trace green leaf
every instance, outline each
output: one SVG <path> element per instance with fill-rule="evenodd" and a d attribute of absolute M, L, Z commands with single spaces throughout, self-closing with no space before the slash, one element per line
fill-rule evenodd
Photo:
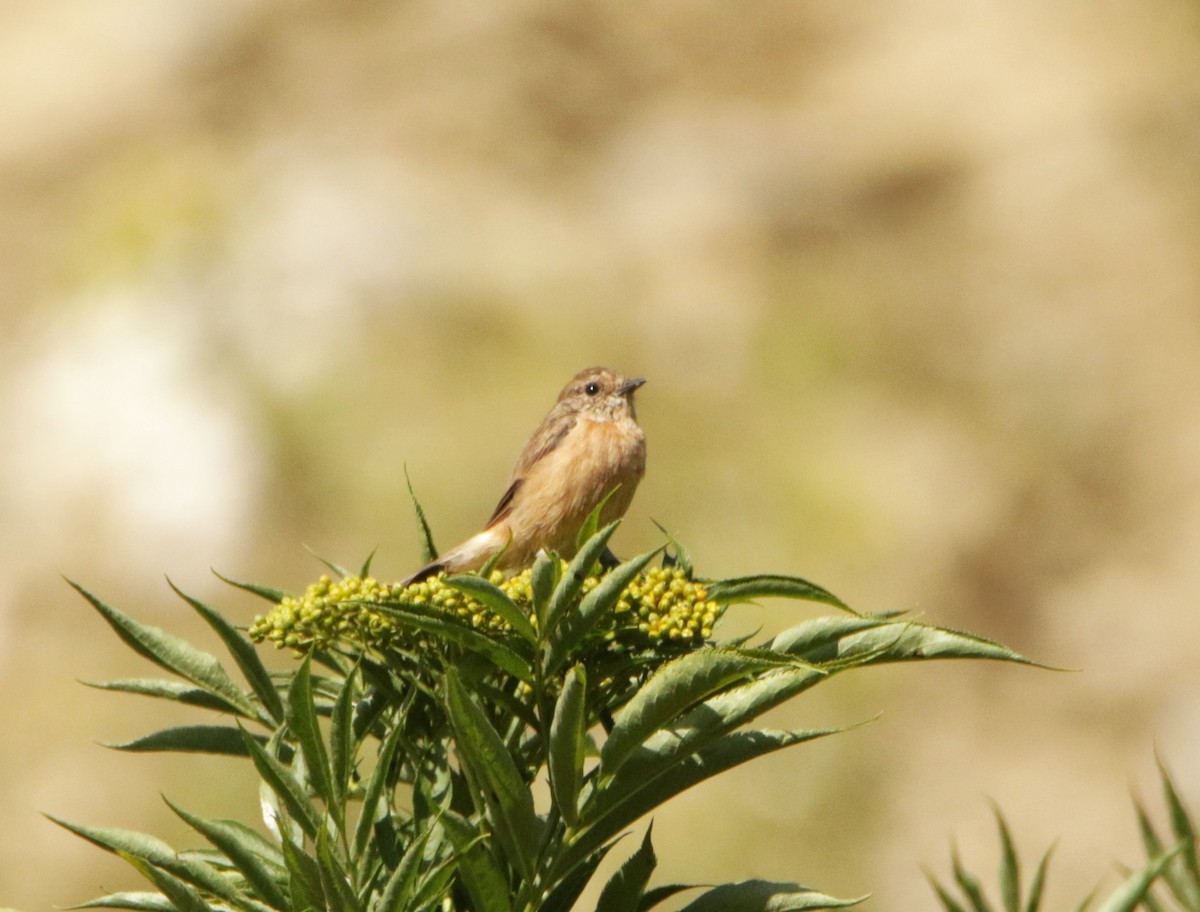
<path fill-rule="evenodd" d="M 545 621 L 541 628 L 543 638 L 548 639 L 552 636 L 559 621 L 568 608 L 576 603 L 584 583 L 620 522 L 618 519 L 588 538 L 569 565 L 551 596 L 546 612 Z"/>
<path fill-rule="evenodd" d="M 287 695 L 287 727 L 300 746 L 314 790 L 327 806 L 337 805 L 338 795 L 333 784 L 333 778 L 328 755 L 318 723 L 311 680 L 311 658 L 307 656 L 293 676 Z"/>
<path fill-rule="evenodd" d="M 248 582 L 234 580 L 226 577 L 215 570 L 210 571 L 219 579 L 229 585 L 247 592 L 277 605 L 290 595 L 281 590 Z"/>
<path fill-rule="evenodd" d="M 425 829 L 412 840 L 400 861 L 393 871 L 378 899 L 371 908 L 371 912 L 400 912 L 421 907 L 412 901 L 420 873 L 425 850 L 433 831 L 431 827 Z"/>
<path fill-rule="evenodd" d="M 176 908 L 167 897 L 158 892 L 123 891 L 114 893 L 66 908 L 71 909 L 84 909 L 107 908 L 137 910 L 137 912 L 177 912 Z"/>
<path fill-rule="evenodd" d="M 719 693 L 683 713 L 647 738 L 641 747 L 632 753 L 613 779 L 601 780 L 585 806 L 584 815 L 588 820 L 627 788 L 637 788 L 656 777 L 666 773 L 693 753 L 824 679 L 824 672 L 810 668 L 782 668 Z M 818 734 L 832 733 L 825 729 Z"/>
<path fill-rule="evenodd" d="M 200 893 L 188 884 L 140 858 L 123 852 L 116 853 L 154 884 L 179 912 L 215 912 L 204 900 Z"/>
<path fill-rule="evenodd" d="M 428 632 L 458 645 L 481 656 L 503 671 L 527 682 L 532 682 L 533 673 L 530 664 L 506 645 L 438 611 L 419 604 L 407 602 L 374 603 L 373 607 L 404 625 Z"/>
<path fill-rule="evenodd" d="M 536 642 L 537 635 L 526 613 L 505 594 L 503 590 L 486 579 L 475 575 L 460 575 L 444 578 L 443 583 L 474 598 L 510 625 L 515 632 L 530 643 Z"/>
<path fill-rule="evenodd" d="M 581 601 L 577 610 L 569 612 L 561 620 L 550 634 L 551 646 L 547 662 L 547 669 L 550 674 L 555 673 L 561 664 L 570 659 L 573 650 L 606 612 L 610 612 L 630 583 L 658 553 L 660 549 L 656 549 L 617 566 L 607 573 L 596 586 Z"/>
<path fill-rule="evenodd" d="M 709 598 L 721 605 L 742 603 L 766 597 L 778 597 L 823 603 L 851 613 L 855 613 L 848 605 L 824 588 L 801 578 L 785 575 L 763 574 L 753 576 L 715 581 L 708 585 Z"/>
<path fill-rule="evenodd" d="M 662 524 L 652 519 L 655 526 L 667 537 L 669 546 L 672 550 L 664 556 L 663 566 L 677 566 L 685 572 L 688 579 L 692 578 L 694 568 L 688 551 Z"/>
<path fill-rule="evenodd" d="M 338 577 L 343 579 L 351 577 L 353 574 L 346 568 L 325 558 L 319 554 L 312 548 L 305 544 L 304 549 L 327 569 Z"/>
<path fill-rule="evenodd" d="M 426 515 L 416 496 L 406 465 L 403 470 L 407 487 L 417 520 L 422 542 L 422 565 L 430 563 L 437 559 L 438 553 Z"/>
<path fill-rule="evenodd" d="M 757 673 L 784 665 L 778 656 L 717 648 L 703 648 L 687 654 L 660 667 L 623 708 L 601 752 L 600 769 L 602 777 L 612 776 L 632 752 L 652 734 L 701 700 Z"/>
<path fill-rule="evenodd" d="M 225 726 L 194 725 L 165 729 L 125 743 L 105 743 L 104 747 L 129 752 L 149 752 L 168 751 L 205 753 L 228 756 L 247 756 L 241 729 Z"/>
<path fill-rule="evenodd" d="M 538 619 L 539 629 L 543 635 L 546 629 L 546 619 L 551 598 L 560 581 L 561 566 L 558 558 L 543 549 L 539 551 L 534 561 L 531 572 L 531 586 L 534 615 Z"/>
<path fill-rule="evenodd" d="M 75 824 L 47 815 L 50 820 L 90 842 L 127 860 L 138 859 L 181 879 L 248 912 L 266 912 L 266 906 L 242 894 L 224 877 L 206 863 L 179 855 L 166 843 L 152 836 L 124 829 L 89 827 Z"/>
<path fill-rule="evenodd" d="M 684 891 L 696 889 L 698 885 L 684 884 L 669 884 L 656 887 L 646 891 L 637 906 L 637 912 L 645 912 L 662 902 Z"/>
<path fill-rule="evenodd" d="M 532 793 L 520 774 L 515 761 L 483 711 L 467 691 L 455 670 L 450 668 L 445 679 L 447 706 L 460 762 L 482 796 L 482 801 L 498 841 L 512 865 L 527 879 L 533 876 L 536 855 L 541 841 L 542 823 L 535 813 Z"/>
<path fill-rule="evenodd" d="M 571 826 L 578 818 L 578 800 L 582 781 L 587 723 L 586 694 L 586 672 L 581 664 L 568 671 L 557 703 L 551 728 L 548 752 L 548 765 L 551 785 L 557 809 L 565 821 Z"/>
<path fill-rule="evenodd" d="M 176 594 L 184 600 L 207 622 L 223 641 L 251 688 L 273 721 L 278 723 L 283 721 L 284 715 L 282 700 L 253 643 L 215 610 L 182 592 L 168 577 L 168 583 Z"/>
<path fill-rule="evenodd" d="M 590 512 L 578 531 L 575 544 L 577 552 L 583 549 L 586 543 L 595 537 L 599 528 L 600 516 L 603 509 L 621 485 L 617 485 L 612 490 L 608 491 Z M 599 548 L 596 553 L 597 557 L 602 552 L 603 548 Z"/>
<path fill-rule="evenodd" d="M 286 767 L 251 736 L 243 730 L 243 739 L 257 770 L 265 785 L 279 798 L 294 821 L 309 838 L 315 838 L 320 825 L 319 817 L 310 802 L 305 788 Z"/>
<path fill-rule="evenodd" d="M 171 700 L 186 705 L 196 706 L 221 712 L 227 711 L 228 707 L 224 699 L 213 695 L 208 691 L 184 682 L 165 679 L 122 679 L 106 682 L 81 681 L 84 685 L 92 688 L 147 696 Z"/>
<path fill-rule="evenodd" d="M 349 875 L 331 843 L 330 829 L 329 825 L 323 825 L 319 831 L 316 843 L 319 874 L 328 912 L 357 912 L 359 905 L 349 882 Z"/>
<path fill-rule="evenodd" d="M 1097 912 L 1132 912 L 1143 900 L 1155 882 L 1170 863 L 1187 844 L 1181 843 L 1151 861 L 1146 868 L 1131 875 L 1113 892 L 1097 910 Z"/>
<path fill-rule="evenodd" d="M 638 907 L 657 861 L 651 842 L 652 826 L 647 828 L 646 834 L 640 847 L 626 860 L 605 885 L 597 903 L 596 912 L 627 912 Z"/>
<path fill-rule="evenodd" d="M 575 907 L 577 901 L 602 861 L 615 842 L 601 848 L 570 869 L 561 877 L 556 879 L 557 885 L 540 905 L 537 912 L 571 912 Z"/>
<path fill-rule="evenodd" d="M 438 824 L 454 847 L 459 857 L 459 872 L 462 883 L 471 899 L 471 908 L 476 912 L 512 912 L 511 895 L 506 878 L 492 855 L 481 842 L 479 829 L 458 814 L 447 811 L 438 819 Z"/>
<path fill-rule="evenodd" d="M 1175 860 L 1168 865 L 1164 873 L 1172 891 L 1187 909 L 1200 909 L 1200 867 L 1197 863 L 1194 826 L 1163 762 L 1159 758 L 1158 763 L 1164 796 L 1168 808 L 1173 835 L 1184 847 Z"/>
<path fill-rule="evenodd" d="M 795 910 L 805 910 L 843 908 L 860 903 L 865 897 L 847 900 L 834 898 L 794 883 L 779 883 L 757 880 L 722 885 L 710 890 L 696 900 L 684 907 L 680 912 L 791 912 Z"/>
<path fill-rule="evenodd" d="M 931 887 L 937 895 L 939 900 L 942 904 L 944 912 L 967 912 L 966 908 L 959 903 L 929 872 L 926 872 L 926 877 Z"/>
<path fill-rule="evenodd" d="M 223 701 L 228 710 L 248 718 L 258 718 L 255 707 L 213 656 L 195 648 L 183 640 L 156 627 L 140 624 L 114 607 L 108 605 L 74 582 L 69 580 L 69 584 L 87 600 L 106 620 L 121 639 L 137 653 L 208 692 Z"/>
<path fill-rule="evenodd" d="M 810 662 L 839 662 L 847 665 L 878 664 L 913 660 L 962 658 L 999 660 L 1031 665 L 1037 664 L 999 643 L 966 633 L 907 621 L 887 621 L 880 623 L 877 619 L 853 618 L 845 625 L 814 623 L 802 624 L 775 637 L 770 646 L 773 651 L 804 655 Z"/>
<path fill-rule="evenodd" d="M 286 877 L 285 861 L 279 849 L 255 831 L 236 821 L 202 818 L 187 812 L 167 800 L 170 809 L 224 854 L 243 876 L 247 882 L 266 903 L 276 909 L 285 910 L 289 908 L 287 895 L 281 884 Z"/>
<path fill-rule="evenodd" d="M 1024 909 L 1024 912 L 1036 912 L 1040 909 L 1046 875 L 1053 848 L 1052 848 L 1043 855 L 1034 874 Z"/>
<path fill-rule="evenodd" d="M 1000 882 L 1001 897 L 1006 912 L 1020 912 L 1020 874 L 1018 856 L 1008 827 L 998 807 L 993 807 L 998 827 L 1002 851 L 1001 855 Z"/>
<path fill-rule="evenodd" d="M 983 895 L 981 886 L 977 878 L 962 865 L 956 847 L 952 852 L 952 863 L 953 871 L 957 884 L 969 901 L 974 912 L 990 912 L 990 907 Z"/>
<path fill-rule="evenodd" d="M 355 857 L 363 857 L 366 853 L 373 830 L 374 822 L 378 815 L 380 802 L 385 794 L 397 752 L 405 736 L 404 726 L 397 721 L 388 732 L 379 750 L 378 759 L 364 790 L 361 811 L 356 827 L 353 844 Z"/>
<path fill-rule="evenodd" d="M 369 576 L 372 563 L 378 550 L 378 546 L 375 546 L 367 556 L 360 567 L 358 574 L 359 578 L 365 578 Z"/>
<path fill-rule="evenodd" d="M 320 870 L 317 861 L 307 854 L 285 834 L 280 842 L 289 876 L 288 885 L 288 893 L 291 899 L 290 910 L 321 910 L 327 912 L 326 900 Z"/>
<path fill-rule="evenodd" d="M 354 716 L 355 700 L 358 693 L 358 665 L 342 681 L 331 713 L 330 732 L 330 759 L 333 790 L 338 806 L 343 806 L 354 775 L 355 740 L 354 727 Z"/>
<path fill-rule="evenodd" d="M 650 777 L 625 776 L 624 770 L 596 802 L 585 803 L 585 824 L 580 835 L 564 854 L 560 870 L 576 863 L 647 813 L 690 788 L 719 774 L 756 758 L 793 745 L 840 732 L 842 729 L 803 732 L 798 731 L 755 730 L 726 734 L 693 753 L 679 757 L 669 770 Z"/>

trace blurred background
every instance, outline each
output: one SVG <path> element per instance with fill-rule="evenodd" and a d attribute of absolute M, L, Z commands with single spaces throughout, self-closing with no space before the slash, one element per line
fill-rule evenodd
<path fill-rule="evenodd" d="M 773 571 L 806 575 L 863 610 L 907 609 L 928 622 L 971 629 L 1070 673 L 960 662 L 891 668 L 850 676 L 778 712 L 771 723 L 810 727 L 879 719 L 848 734 L 770 757 L 687 794 L 655 819 L 660 882 L 772 878 L 871 898 L 865 909 L 933 908 L 921 866 L 945 875 L 951 841 L 988 880 L 996 870 L 993 799 L 1030 857 L 1060 838 L 1050 880 L 1051 905 L 1066 907 L 1140 857 L 1129 791 L 1157 802 L 1156 749 L 1200 808 L 1200 8 L 1191 0 L 900 2 L 863 8 L 833 0 L 645 5 L 274 0 L 48 0 L 0 4 L 0 417 L 7 429 L 0 468 L 0 906 L 43 909 L 142 884 L 124 864 L 51 825 L 38 812 L 192 842 L 159 793 L 202 815 L 256 817 L 256 785 L 236 761 L 120 754 L 99 746 L 204 716 L 78 683 L 153 674 L 60 579 L 66 574 L 143 620 L 220 649 L 162 576 L 247 624 L 262 604 L 222 586 L 208 570 L 297 591 L 323 570 L 305 549 L 354 565 L 377 545 L 376 574 L 396 580 L 415 568 L 420 552 L 402 475 L 406 463 L 443 548 L 474 531 L 490 511 L 525 440 L 573 372 L 596 363 L 650 378 L 638 401 L 650 448 L 648 474 L 615 545 L 625 555 L 661 542 L 653 517 L 684 541 L 707 576 Z M 816 612 L 808 606 L 771 602 L 736 610 L 726 629 L 776 631 Z"/>

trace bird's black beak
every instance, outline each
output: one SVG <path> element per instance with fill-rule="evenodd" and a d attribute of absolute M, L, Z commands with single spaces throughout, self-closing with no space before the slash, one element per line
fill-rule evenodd
<path fill-rule="evenodd" d="M 645 384 L 646 378 L 634 378 L 625 381 L 618 387 L 617 392 L 622 395 L 629 395 Z"/>

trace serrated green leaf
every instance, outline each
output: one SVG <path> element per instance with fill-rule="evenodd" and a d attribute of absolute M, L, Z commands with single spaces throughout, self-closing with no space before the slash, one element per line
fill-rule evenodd
<path fill-rule="evenodd" d="M 282 722 L 284 717 L 282 700 L 253 643 L 215 610 L 183 592 L 168 578 L 168 583 L 176 594 L 190 605 L 221 638 L 248 683 L 270 717 L 276 723 Z"/>
<path fill-rule="evenodd" d="M 137 912 L 177 912 L 176 907 L 162 894 L 157 892 L 121 891 L 65 908 L 70 909 L 83 909 L 106 908 L 137 910 Z"/>
<path fill-rule="evenodd" d="M 80 681 L 86 686 L 97 689 L 141 695 L 170 700 L 183 704 L 223 712 L 227 711 L 228 707 L 225 700 L 212 694 L 208 691 L 185 682 L 163 679 L 121 679 L 113 681 L 101 682 Z"/>
<path fill-rule="evenodd" d="M 165 842 L 149 835 L 123 829 L 91 827 L 75 824 L 47 815 L 50 820 L 99 847 L 125 858 L 141 860 L 248 912 L 267 912 L 266 906 L 242 894 L 225 878 L 206 863 L 179 855 Z"/>
<path fill-rule="evenodd" d="M 513 757 L 483 711 L 467 691 L 455 670 L 450 668 L 446 676 L 446 701 L 459 760 L 481 794 L 474 797 L 482 803 L 497 839 L 510 863 L 527 879 L 533 876 L 536 855 L 541 841 L 542 823 L 535 813 L 532 792 L 522 778 Z"/>
<path fill-rule="evenodd" d="M 824 674 L 819 669 L 803 668 L 780 668 L 746 683 L 733 686 L 686 711 L 652 734 L 628 758 L 612 780 L 600 780 L 583 813 L 587 819 L 607 806 L 613 795 L 619 796 L 628 783 L 634 787 L 668 771 L 691 754 L 824 679 Z"/>
<path fill-rule="evenodd" d="M 179 912 L 214 912 L 198 891 L 188 884 L 141 858 L 118 851 L 117 854 L 154 884 Z"/>
<path fill-rule="evenodd" d="M 331 714 L 329 743 L 332 784 L 338 807 L 344 805 L 346 794 L 351 787 L 354 774 L 355 738 L 354 731 L 354 717 L 355 699 L 358 693 L 358 665 L 341 683 Z"/>
<path fill-rule="evenodd" d="M 404 473 L 406 484 L 415 513 L 422 542 L 422 565 L 428 564 L 436 560 L 438 553 L 426 515 L 415 493 L 406 465 L 404 465 Z"/>
<path fill-rule="evenodd" d="M 185 641 L 157 627 L 141 624 L 119 610 L 108 605 L 79 585 L 68 579 L 69 584 L 95 608 L 124 642 L 140 655 L 205 690 L 224 702 L 227 710 L 247 718 L 257 718 L 255 707 L 213 656 L 194 647 Z"/>
<path fill-rule="evenodd" d="M 650 876 L 658 863 L 651 842 L 652 824 L 647 830 L 641 846 L 625 861 L 604 886 L 596 906 L 596 912 L 627 912 L 637 908 L 642 898 Z"/>
<path fill-rule="evenodd" d="M 517 634 L 530 643 L 536 642 L 537 635 L 525 612 L 505 594 L 503 590 L 483 577 L 474 575 L 460 575 L 447 577 L 442 581 L 447 585 L 474 598 L 510 625 Z"/>
<path fill-rule="evenodd" d="M 714 581 L 708 585 L 709 598 L 721 605 L 741 603 L 767 597 L 785 598 L 823 603 L 851 613 L 856 613 L 840 599 L 822 587 L 798 577 L 774 574 L 763 574 L 752 576 Z"/>
<path fill-rule="evenodd" d="M 842 729 L 811 731 L 779 731 L 763 729 L 728 733 L 693 753 L 679 757 L 670 768 L 650 777 L 631 776 L 626 780 L 624 769 L 601 799 L 585 803 L 585 824 L 576 840 L 564 854 L 561 864 L 565 867 L 575 864 L 646 814 L 695 785 L 737 766 L 778 750 L 838 732 Z"/>
<path fill-rule="evenodd" d="M 323 825 L 319 830 L 316 845 L 319 872 L 328 912 L 357 912 L 359 906 L 349 881 L 349 876 L 332 843 L 329 825 Z"/>
<path fill-rule="evenodd" d="M 840 899 L 829 896 L 795 883 L 778 883 L 759 880 L 751 880 L 715 887 L 683 908 L 682 912 L 797 912 L 803 910 L 844 908 L 862 902 L 866 897 L 851 899 Z"/>
<path fill-rule="evenodd" d="M 581 599 L 577 610 L 568 612 L 550 633 L 551 646 L 546 664 L 548 673 L 554 674 L 562 664 L 571 658 L 571 653 L 586 635 L 617 602 L 628 585 L 661 550 L 656 549 L 619 565 L 607 573 L 594 588 Z"/>
<path fill-rule="evenodd" d="M 278 604 L 290 595 L 281 590 L 248 582 L 235 580 L 226 577 L 212 568 L 211 572 L 219 579 L 229 585 L 247 592 L 274 604 Z"/>
<path fill-rule="evenodd" d="M 428 632 L 458 645 L 486 659 L 503 671 L 527 682 L 532 682 L 533 672 L 529 663 L 505 644 L 475 630 L 446 615 L 422 605 L 408 602 L 373 603 L 375 609 L 410 627 Z"/>
<path fill-rule="evenodd" d="M 283 804 L 289 815 L 308 837 L 315 839 L 320 825 L 319 816 L 310 802 L 305 788 L 289 770 L 251 736 L 243 730 L 243 738 L 256 769 L 264 782 Z"/>
<path fill-rule="evenodd" d="M 447 810 L 438 820 L 438 824 L 459 855 L 459 872 L 463 885 L 470 897 L 473 912 L 512 912 L 511 895 L 507 881 L 497 862 L 481 842 L 479 829 L 458 814 Z"/>
<path fill-rule="evenodd" d="M 289 908 L 287 895 L 281 883 L 286 876 L 285 863 L 281 851 L 257 832 L 236 821 L 202 818 L 185 811 L 167 800 L 170 809 L 224 854 L 266 904 L 276 909 L 285 910 Z"/>
<path fill-rule="evenodd" d="M 327 906 L 318 863 L 285 835 L 281 841 L 282 852 L 289 875 L 288 888 L 292 910 L 320 910 L 326 912 Z"/>
<path fill-rule="evenodd" d="M 379 749 L 376 765 L 364 789 L 361 811 L 356 827 L 353 844 L 355 857 L 366 856 L 375 820 L 379 812 L 379 805 L 386 791 L 397 752 L 404 738 L 405 731 L 403 725 L 395 724 L 387 734 Z"/>
<path fill-rule="evenodd" d="M 562 575 L 550 598 L 545 614 L 544 622 L 540 628 L 543 639 L 551 638 L 559 621 L 568 609 L 578 601 L 584 583 L 619 524 L 621 520 L 616 520 L 588 538 Z"/>
<path fill-rule="evenodd" d="M 329 758 L 318 723 L 312 685 L 310 656 L 305 658 L 294 675 L 288 690 L 286 713 L 288 729 L 298 743 L 304 758 L 313 788 L 328 807 L 337 805 L 338 794 L 334 788 Z"/>
<path fill-rule="evenodd" d="M 248 756 L 240 729 L 227 726 L 192 725 L 169 728 L 123 743 L 105 743 L 104 747 L 127 752 L 149 752 L 168 751 L 205 753 L 228 756 Z"/>
<path fill-rule="evenodd" d="M 590 881 L 599 865 L 615 843 L 614 842 L 602 847 L 573 867 L 564 875 L 557 879 L 557 885 L 539 908 L 538 912 L 571 912 L 575 907 L 576 902 Z"/>
<path fill-rule="evenodd" d="M 604 777 L 611 777 L 634 750 L 650 736 L 680 714 L 706 698 L 757 673 L 785 665 L 779 657 L 767 654 L 715 648 L 703 648 L 687 654 L 660 667 L 623 708 L 601 751 L 600 774 Z"/>
<path fill-rule="evenodd" d="M 999 643 L 959 631 L 906 621 L 890 621 L 885 623 L 867 623 L 857 630 L 846 628 L 845 632 L 826 642 L 823 657 L 809 660 L 840 663 L 845 666 L 886 663 L 915 660 L 964 658 L 999 660 L 1031 665 L 1038 664 Z M 787 631 L 772 641 L 772 650 L 793 653 L 791 631 Z M 829 650 L 835 646 L 837 652 L 829 657 Z M 853 619 L 867 621 L 871 619 Z"/>
<path fill-rule="evenodd" d="M 586 672 L 582 665 L 577 665 L 570 670 L 564 680 L 551 725 L 548 753 L 548 765 L 551 785 L 557 809 L 567 824 L 574 824 L 578 817 L 578 799 L 582 782 L 587 722 L 586 693 Z"/>
<path fill-rule="evenodd" d="M 378 899 L 371 908 L 371 912 L 403 912 L 407 909 L 418 909 L 422 907 L 412 900 L 420 873 L 425 850 L 433 831 L 431 826 L 418 834 L 410 843 L 397 866 L 393 870 Z"/>
<path fill-rule="evenodd" d="M 1180 843 L 1151 861 L 1145 868 L 1129 876 L 1101 905 L 1095 912 L 1132 912 L 1144 898 L 1155 882 L 1170 863 L 1184 847 L 1185 843 Z"/>
<path fill-rule="evenodd" d="M 764 644 L 763 648 L 798 657 L 813 663 L 828 663 L 840 658 L 839 645 L 844 637 L 891 623 L 891 618 L 881 617 L 828 615 L 807 620 L 783 631 Z"/>

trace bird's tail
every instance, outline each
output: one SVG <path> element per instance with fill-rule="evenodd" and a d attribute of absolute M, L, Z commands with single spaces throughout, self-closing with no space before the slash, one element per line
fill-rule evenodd
<path fill-rule="evenodd" d="M 460 573 L 478 569 L 507 546 L 509 535 L 506 529 L 491 527 L 460 544 L 418 570 L 400 583 L 404 587 L 421 582 L 441 572 Z"/>

